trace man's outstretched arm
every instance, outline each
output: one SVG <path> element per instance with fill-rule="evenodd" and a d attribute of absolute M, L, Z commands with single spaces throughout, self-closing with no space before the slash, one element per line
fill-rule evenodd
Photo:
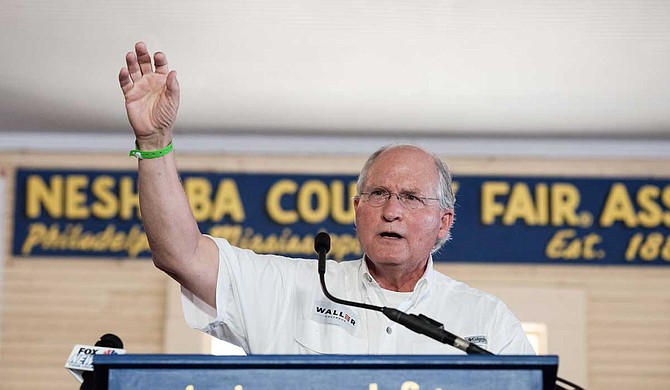
<path fill-rule="evenodd" d="M 150 159 L 140 159 L 138 171 L 140 206 L 144 226 L 152 253 L 154 265 L 168 274 L 183 286 L 211 306 L 216 307 L 216 286 L 218 267 L 218 250 L 214 242 L 201 234 L 192 213 L 178 176 L 175 153 L 169 153 L 161 157 Z M 169 71 L 166 56 L 161 52 L 154 53 L 153 62 L 144 42 L 138 42 L 135 46 L 135 51 L 126 54 L 126 65 L 119 73 L 119 82 L 124 94 L 126 110 L 139 150 L 145 151 L 162 149 L 172 141 L 173 129 L 177 116 L 180 89 L 175 70 Z"/>

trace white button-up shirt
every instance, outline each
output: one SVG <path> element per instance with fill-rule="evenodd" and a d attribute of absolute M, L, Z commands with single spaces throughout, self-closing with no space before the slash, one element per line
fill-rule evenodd
<path fill-rule="evenodd" d="M 463 354 L 459 350 L 412 331 L 386 318 L 382 313 L 338 304 L 328 300 L 321 292 L 316 260 L 294 259 L 272 255 L 259 255 L 249 250 L 233 247 L 225 239 L 213 238 L 219 249 L 219 267 L 216 298 L 217 310 L 213 309 L 186 290 L 182 289 L 183 310 L 186 320 L 192 327 L 241 347 L 250 354 Z M 387 300 L 387 296 L 399 303 L 395 308 L 408 313 L 423 314 L 443 324 L 445 330 L 473 342 L 495 354 L 535 354 L 516 318 L 500 300 L 452 279 L 434 270 L 431 258 L 425 273 L 410 294 L 395 294 L 382 289 L 370 274 L 365 261 L 361 260 L 338 263 L 333 261 L 327 263 L 326 282 L 330 293 L 338 298 L 381 306 L 394 307 Z"/>

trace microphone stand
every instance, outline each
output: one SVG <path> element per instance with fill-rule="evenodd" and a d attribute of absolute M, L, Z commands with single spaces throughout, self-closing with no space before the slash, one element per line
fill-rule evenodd
<path fill-rule="evenodd" d="M 324 232 L 320 232 L 316 235 L 314 247 L 318 255 L 318 271 L 322 290 L 325 296 L 332 301 L 341 304 L 381 312 L 389 319 L 410 329 L 417 333 L 425 335 L 438 341 L 444 344 L 448 344 L 469 354 L 495 355 L 489 351 L 465 340 L 445 330 L 443 324 L 422 314 L 417 315 L 413 314 L 408 314 L 394 308 L 384 307 L 340 299 L 331 295 L 327 289 L 325 281 L 326 261 L 326 256 L 330 249 L 330 236 Z M 586 390 L 577 385 L 561 378 L 557 377 L 557 382 L 554 389 L 563 390 L 573 389 L 576 390 Z M 558 384 L 558 381 L 572 387 L 569 388 Z"/>

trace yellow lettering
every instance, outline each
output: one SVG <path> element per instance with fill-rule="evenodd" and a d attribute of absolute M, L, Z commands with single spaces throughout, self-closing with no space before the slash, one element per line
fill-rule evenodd
<path fill-rule="evenodd" d="M 596 245 L 602 243 L 602 237 L 595 233 L 590 233 L 585 236 L 582 243 L 583 248 L 582 257 L 583 258 L 588 260 L 593 259 L 600 258 L 604 257 L 604 252 L 596 250 Z"/>
<path fill-rule="evenodd" d="M 60 218 L 63 214 L 63 187 L 64 181 L 62 176 L 58 175 L 53 175 L 48 186 L 39 175 L 32 175 L 27 178 L 26 187 L 26 216 L 32 219 L 40 217 L 43 206 L 49 216 L 53 218 Z"/>
<path fill-rule="evenodd" d="M 580 258 L 581 254 L 581 246 L 579 241 L 578 240 L 574 240 L 570 242 L 569 242 L 563 250 L 562 258 L 567 259 L 576 259 Z"/>
<path fill-rule="evenodd" d="M 527 185 L 524 183 L 516 183 L 512 188 L 502 221 L 503 225 L 513 225 L 518 218 L 523 219 L 527 225 L 534 225 L 536 221 L 535 210 L 533 206 L 533 200 Z"/>
<path fill-rule="evenodd" d="M 302 236 L 295 234 L 288 228 L 283 228 L 280 234 L 270 234 L 265 236 L 261 233 L 257 233 L 251 228 L 244 228 L 240 225 L 215 225 L 209 229 L 208 233 L 213 236 L 221 237 L 225 239 L 235 246 L 253 250 L 258 253 L 270 253 L 304 257 L 313 255 L 314 251 L 314 243 L 312 234 L 306 234 Z M 349 234 L 331 234 L 332 250 L 330 254 L 333 259 L 340 261 L 349 256 L 360 256 L 362 253 L 359 243 L 355 235 Z"/>
<path fill-rule="evenodd" d="M 109 219 L 114 217 L 118 211 L 118 199 L 112 191 L 115 181 L 113 177 L 105 175 L 106 176 L 100 176 L 94 179 L 91 190 L 93 195 L 96 200 L 91 206 L 91 212 L 92 216 L 102 219 Z"/>
<path fill-rule="evenodd" d="M 545 250 L 545 253 L 548 258 L 554 259 L 558 259 L 563 257 L 563 252 L 567 245 L 566 241 L 570 240 L 576 236 L 576 231 L 572 229 L 558 230 L 550 240 Z"/>
<path fill-rule="evenodd" d="M 135 224 L 131 229 L 126 238 L 127 244 L 127 248 L 128 256 L 132 258 L 136 257 L 142 252 L 149 250 L 148 240 L 145 233 Z"/>
<path fill-rule="evenodd" d="M 65 217 L 71 219 L 84 219 L 89 218 L 90 214 L 86 204 L 87 196 L 85 191 L 88 185 L 88 178 L 83 175 L 71 175 L 66 178 L 65 187 Z"/>
<path fill-rule="evenodd" d="M 286 210 L 282 209 L 281 202 L 282 197 L 287 194 L 295 194 L 298 187 L 295 181 L 287 179 L 283 179 L 275 183 L 270 189 L 266 197 L 266 209 L 270 217 L 277 223 L 286 225 L 294 223 L 298 221 L 298 214 L 293 210 Z"/>
<path fill-rule="evenodd" d="M 145 235 L 137 225 L 133 226 L 128 233 L 117 231 L 115 225 L 108 225 L 103 231 L 96 233 L 85 231 L 82 224 L 68 224 L 61 230 L 57 224 L 53 224 L 49 227 L 41 223 L 34 223 L 29 226 L 29 233 L 22 246 L 21 251 L 23 255 L 30 255 L 34 249 L 38 247 L 45 251 L 60 251 L 64 250 L 75 251 L 88 251 L 99 252 L 110 251 L 115 253 L 126 252 L 129 257 L 135 257 L 140 253 L 149 249 L 148 242 Z"/>
<path fill-rule="evenodd" d="M 205 221 L 209 217 L 211 206 L 210 199 L 212 190 L 210 182 L 207 179 L 198 177 L 190 177 L 184 180 L 184 189 L 191 209 L 196 220 L 199 222 Z"/>
<path fill-rule="evenodd" d="M 231 179 L 227 179 L 220 182 L 217 189 L 216 197 L 214 201 L 214 209 L 212 215 L 212 221 L 221 221 L 225 216 L 229 215 L 234 222 L 243 222 L 245 219 L 245 212 L 236 182 Z"/>
<path fill-rule="evenodd" d="M 534 218 L 535 225 L 547 225 L 549 220 L 549 204 L 548 206 L 549 198 L 549 190 L 547 184 L 543 183 L 538 183 L 535 188 L 535 201 L 536 207 L 535 211 Z"/>
<path fill-rule="evenodd" d="M 655 261 L 658 257 L 665 239 L 661 233 L 657 232 L 653 232 L 648 235 L 645 241 L 641 246 L 639 252 L 639 256 L 642 260 L 647 261 Z"/>
<path fill-rule="evenodd" d="M 46 233 L 47 230 L 45 225 L 41 223 L 32 223 L 29 228 L 28 234 L 22 246 L 21 251 L 22 255 L 29 255 L 32 251 L 34 247 L 41 243 L 43 237 Z"/>
<path fill-rule="evenodd" d="M 348 196 L 345 195 L 344 183 L 336 180 L 331 183 L 331 192 L 332 196 L 331 209 L 333 220 L 340 224 L 348 224 L 353 223 L 355 216 L 352 199 L 356 192 L 356 183 L 352 181 L 349 185 L 349 189 Z"/>
<path fill-rule="evenodd" d="M 482 184 L 481 197 L 481 222 L 486 225 L 494 224 L 496 217 L 504 215 L 505 208 L 504 203 L 500 203 L 496 202 L 496 196 L 505 195 L 509 193 L 509 184 L 505 182 L 485 182 Z"/>
<path fill-rule="evenodd" d="M 580 259 L 591 260 L 605 257 L 605 251 L 596 249 L 596 245 L 602 242 L 602 237 L 595 233 L 590 233 L 583 237 L 577 237 L 576 231 L 572 229 L 566 229 L 557 231 L 546 246 L 545 253 L 548 258 L 555 259 L 560 259 L 571 260 Z"/>
<path fill-rule="evenodd" d="M 133 218 L 133 211 L 136 211 L 137 218 L 140 218 L 139 198 L 139 194 L 136 190 L 135 181 L 130 177 L 121 177 L 119 185 L 119 193 L 120 205 L 119 218 L 123 220 L 129 220 Z"/>
<path fill-rule="evenodd" d="M 400 390 L 420 390 L 420 386 L 416 382 L 410 381 L 405 381 L 401 386 Z"/>
<path fill-rule="evenodd" d="M 623 183 L 616 183 L 612 185 L 604 206 L 603 211 L 600 217 L 600 226 L 605 227 L 611 226 L 616 222 L 622 221 L 627 227 L 636 227 L 637 223 L 635 211 L 626 187 Z"/>
<path fill-rule="evenodd" d="M 637 203 L 641 209 L 639 213 L 637 214 L 638 222 L 642 227 L 649 228 L 653 228 L 659 226 L 662 221 L 663 216 L 663 212 L 659 204 L 657 204 L 655 200 L 659 197 L 661 192 L 658 187 L 650 185 L 644 185 L 638 191 L 636 197 Z"/>
<path fill-rule="evenodd" d="M 667 227 L 670 228 L 670 185 L 664 187 L 662 194 L 662 202 L 665 207 L 667 211 L 664 212 L 663 220 L 663 224 Z"/>
<path fill-rule="evenodd" d="M 570 226 L 575 226 L 579 224 L 579 218 L 576 212 L 580 202 L 580 195 L 579 191 L 574 185 L 567 183 L 557 183 L 552 185 L 551 192 L 551 206 L 552 204 L 551 217 L 552 225 L 557 226 L 562 226 L 566 224 Z"/>
<path fill-rule="evenodd" d="M 577 212 L 580 201 L 580 192 L 574 185 L 567 183 L 556 183 L 549 186 L 545 183 L 539 183 L 532 189 L 524 182 L 514 183 L 511 188 L 507 182 L 486 182 L 482 185 L 481 198 L 481 222 L 486 225 L 494 224 L 497 217 L 502 217 L 501 221 L 503 225 L 514 225 L 519 219 L 529 226 L 547 225 L 550 221 L 555 226 L 569 225 L 574 226 L 586 224 L 585 217 L 593 218 L 589 215 L 583 215 L 581 219 Z M 497 197 L 503 197 L 509 195 L 506 200 L 497 201 Z"/>
<path fill-rule="evenodd" d="M 574 259 L 580 258 L 581 254 L 581 245 L 578 239 L 572 239 L 576 236 L 575 230 L 570 229 L 557 232 L 555 236 L 551 239 L 547 249 L 548 254 L 551 252 L 553 256 L 547 256 L 551 258 Z"/>
<path fill-rule="evenodd" d="M 303 220 L 308 223 L 315 224 L 323 222 L 328 217 L 329 207 L 329 194 L 327 186 L 323 182 L 316 180 L 307 180 L 302 186 L 298 193 L 297 206 L 298 211 Z M 314 203 L 316 207 L 312 207 Z"/>

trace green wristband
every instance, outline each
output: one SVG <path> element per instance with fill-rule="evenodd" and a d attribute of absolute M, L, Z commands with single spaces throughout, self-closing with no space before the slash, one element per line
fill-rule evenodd
<path fill-rule="evenodd" d="M 158 150 L 148 151 L 142 151 L 138 149 L 131 150 L 129 153 L 129 156 L 138 158 L 139 159 L 152 159 L 161 157 L 169 153 L 173 150 L 173 144 L 171 141 L 167 146 L 163 148 Z"/>

